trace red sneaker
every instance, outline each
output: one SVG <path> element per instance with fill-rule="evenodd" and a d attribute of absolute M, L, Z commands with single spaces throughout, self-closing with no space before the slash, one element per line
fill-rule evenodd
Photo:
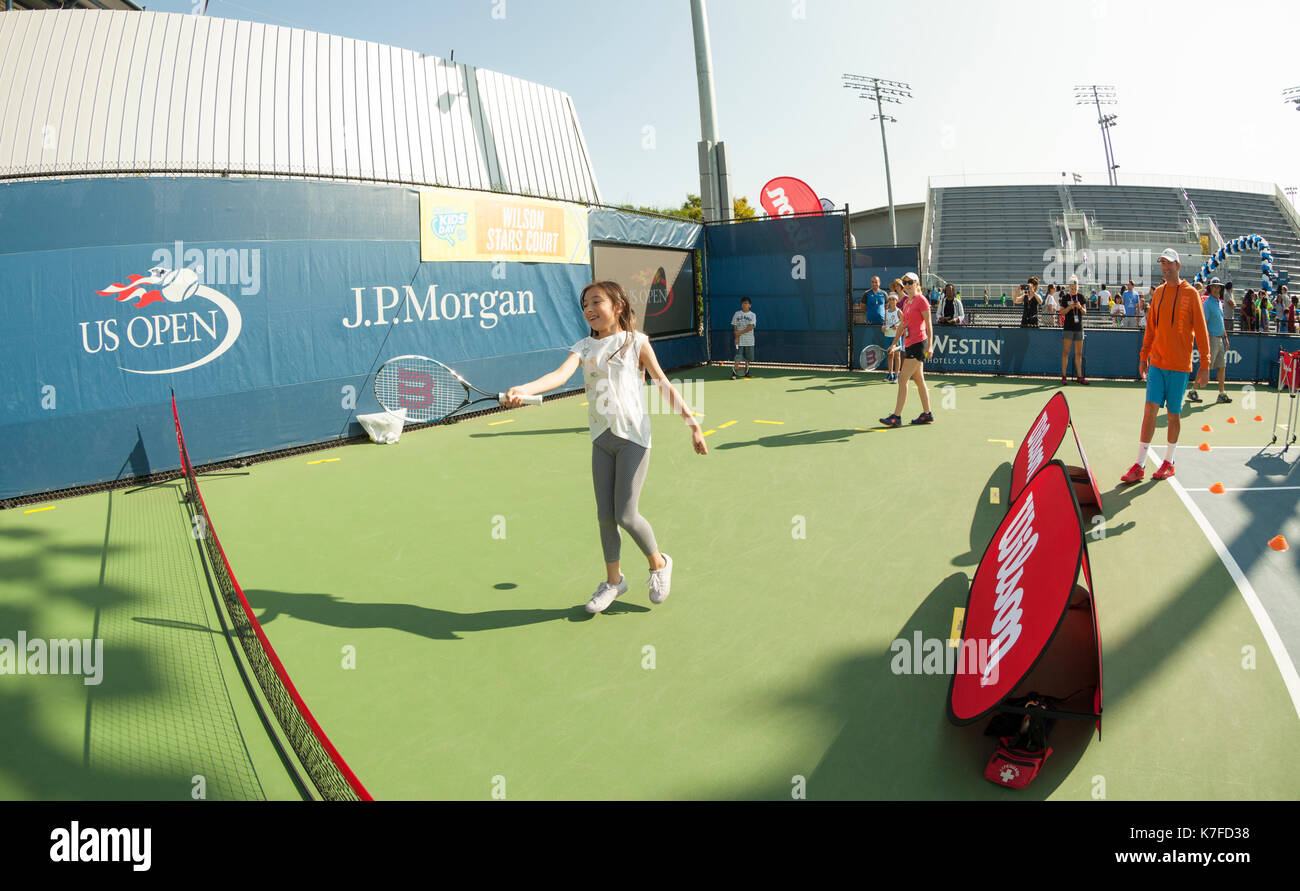
<path fill-rule="evenodd" d="M 1140 465 L 1135 463 L 1121 478 L 1122 483 L 1134 483 L 1142 480 L 1145 474 L 1144 470 Z"/>
<path fill-rule="evenodd" d="M 1153 475 L 1153 478 L 1161 480 L 1175 476 L 1175 469 L 1174 464 L 1165 460 Z"/>

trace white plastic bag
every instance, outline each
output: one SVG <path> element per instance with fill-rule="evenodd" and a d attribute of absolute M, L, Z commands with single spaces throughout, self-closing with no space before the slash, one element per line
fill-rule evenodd
<path fill-rule="evenodd" d="M 406 419 L 406 409 L 400 409 L 395 412 L 383 412 L 374 414 L 358 415 L 357 419 L 366 431 L 373 443 L 390 444 L 398 442 Z"/>

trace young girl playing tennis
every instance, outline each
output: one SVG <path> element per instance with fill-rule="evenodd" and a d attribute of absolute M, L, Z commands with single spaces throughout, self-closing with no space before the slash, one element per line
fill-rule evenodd
<path fill-rule="evenodd" d="M 579 301 L 592 333 L 572 346 L 563 365 L 547 375 L 507 391 L 505 404 L 513 408 L 521 405 L 520 396 L 540 394 L 564 384 L 581 365 L 589 404 L 589 424 L 592 443 L 592 470 L 607 579 L 599 585 L 586 606 L 588 613 L 601 613 L 629 587 L 620 569 L 621 527 L 628 532 L 648 560 L 650 574 L 647 582 L 651 603 L 662 603 L 669 595 L 673 559 L 659 551 L 652 527 L 638 512 L 638 500 L 648 468 L 652 429 L 645 401 L 644 373 L 649 372 L 670 407 L 688 423 L 695 451 L 704 456 L 708 451 L 699 425 L 684 400 L 667 379 L 645 334 L 635 330 L 633 312 L 624 289 L 614 281 L 595 282 L 584 288 Z"/>

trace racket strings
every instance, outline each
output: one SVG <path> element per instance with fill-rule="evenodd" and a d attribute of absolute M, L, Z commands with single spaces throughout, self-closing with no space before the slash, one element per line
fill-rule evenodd
<path fill-rule="evenodd" d="M 468 401 L 468 394 L 464 386 L 445 368 L 425 362 L 404 362 L 399 360 L 383 367 L 375 378 L 376 394 L 381 404 L 406 410 L 408 419 L 419 421 L 435 420 L 446 416 Z"/>

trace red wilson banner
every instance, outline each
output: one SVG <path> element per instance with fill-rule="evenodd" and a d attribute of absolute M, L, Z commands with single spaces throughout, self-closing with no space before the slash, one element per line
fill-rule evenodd
<path fill-rule="evenodd" d="M 1094 705 L 1100 715 L 1100 644 L 1090 590 L 1075 583 L 1087 561 L 1081 518 L 1067 470 L 1061 462 L 1053 460 L 1032 477 L 997 529 L 977 569 L 968 598 L 956 669 L 950 686 L 949 719 L 958 724 L 972 723 L 991 712 L 1010 696 L 1029 693 L 1031 683 L 1035 692 L 1065 700 L 1083 690 L 1095 692 Z M 1093 713 L 1073 713 L 1074 717 L 1093 717 Z"/>
<path fill-rule="evenodd" d="M 761 190 L 760 203 L 768 214 L 773 218 L 797 214 L 822 214 L 824 210 L 820 200 L 811 187 L 799 179 L 791 177 L 779 177 L 769 181 Z"/>
<path fill-rule="evenodd" d="M 1072 432 L 1082 460 L 1083 468 L 1070 468 L 1071 479 L 1079 485 L 1076 490 L 1082 503 L 1094 504 L 1101 510 L 1101 495 L 1072 419 L 1064 393 L 1057 391 L 1041 411 L 1030 428 L 1013 462 L 1012 479 L 1008 501 L 1013 503 L 1028 481 L 1056 455 L 1068 427 Z"/>

